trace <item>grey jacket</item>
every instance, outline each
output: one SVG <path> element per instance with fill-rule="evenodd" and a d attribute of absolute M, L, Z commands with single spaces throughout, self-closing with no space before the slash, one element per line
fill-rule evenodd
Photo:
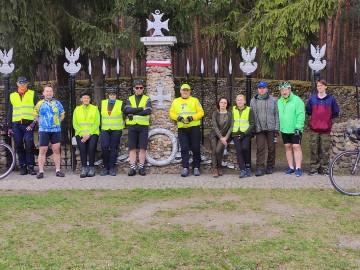
<path fill-rule="evenodd" d="M 266 117 L 267 123 L 267 127 L 268 127 L 267 131 L 279 131 L 279 117 L 278 112 L 277 101 L 273 96 L 269 95 L 270 96 L 266 99 L 266 103 L 267 119 Z M 258 98 L 257 100 L 258 95 L 257 95 L 252 98 L 250 102 L 250 106 L 253 112 L 255 119 L 255 132 L 257 133 L 263 131 L 261 128 L 257 112 L 257 106 Z"/>

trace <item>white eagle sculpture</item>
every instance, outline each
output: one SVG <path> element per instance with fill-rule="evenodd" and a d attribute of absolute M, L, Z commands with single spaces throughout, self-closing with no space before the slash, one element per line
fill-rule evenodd
<path fill-rule="evenodd" d="M 76 74 L 81 68 L 81 64 L 79 63 L 75 64 L 75 62 L 79 59 L 80 53 L 80 47 L 74 52 L 72 48 L 70 52 L 65 46 L 65 55 L 67 59 L 68 59 L 70 63 L 64 63 L 64 69 L 70 74 Z"/>
<path fill-rule="evenodd" d="M 11 48 L 8 52 L 0 50 L 0 73 L 6 74 L 10 74 L 14 69 L 15 65 L 14 64 L 10 64 L 8 63 L 12 60 L 13 52 L 13 48 Z"/>
<path fill-rule="evenodd" d="M 251 51 L 249 50 L 245 50 L 242 46 L 241 48 L 241 54 L 244 61 L 239 64 L 240 69 L 245 73 L 248 74 L 250 74 L 256 70 L 258 65 L 256 62 L 251 62 L 255 59 L 256 53 L 256 47 L 254 47 Z"/>
<path fill-rule="evenodd" d="M 315 60 L 309 60 L 309 62 L 308 63 L 310 68 L 315 71 L 319 71 L 325 68 L 326 64 L 326 60 L 321 60 L 321 58 L 323 58 L 325 54 L 326 49 L 326 45 L 327 44 L 323 45 L 321 49 L 320 49 L 318 45 L 316 48 L 312 45 L 311 46 L 311 54 L 314 59 Z"/>

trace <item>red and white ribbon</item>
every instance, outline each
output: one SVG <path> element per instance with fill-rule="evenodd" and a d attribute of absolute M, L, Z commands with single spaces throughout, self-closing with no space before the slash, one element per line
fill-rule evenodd
<path fill-rule="evenodd" d="M 147 61 L 146 63 L 146 67 L 157 66 L 170 66 L 172 65 L 170 60 L 167 60 L 163 61 Z"/>

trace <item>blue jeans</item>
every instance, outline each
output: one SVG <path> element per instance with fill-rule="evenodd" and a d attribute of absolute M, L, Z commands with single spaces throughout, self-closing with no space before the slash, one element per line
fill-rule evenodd
<path fill-rule="evenodd" d="M 104 168 L 109 169 L 114 169 L 117 158 L 118 149 L 120 142 L 120 141 L 122 134 L 122 130 L 102 130 L 100 135 L 101 141 L 102 157 Z"/>
<path fill-rule="evenodd" d="M 19 166 L 30 165 L 35 165 L 34 148 L 34 134 L 33 130 L 28 131 L 26 129 L 28 125 L 29 124 L 19 124 L 13 123 L 12 129 L 14 134 L 14 146 L 17 153 L 18 157 Z M 25 143 L 25 148 L 24 145 L 24 141 Z"/>

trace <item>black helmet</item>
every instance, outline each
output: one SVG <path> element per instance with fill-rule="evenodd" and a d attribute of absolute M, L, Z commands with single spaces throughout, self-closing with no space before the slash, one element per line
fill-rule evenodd
<path fill-rule="evenodd" d="M 80 94 L 80 98 L 85 95 L 89 96 L 91 99 L 91 93 L 87 90 L 83 90 Z"/>
<path fill-rule="evenodd" d="M 105 93 L 109 94 L 114 93 L 112 94 L 117 94 L 117 87 L 106 87 L 105 89 Z"/>
<path fill-rule="evenodd" d="M 144 86 L 144 81 L 141 79 L 135 79 L 133 82 L 133 86 L 140 85 Z"/>

